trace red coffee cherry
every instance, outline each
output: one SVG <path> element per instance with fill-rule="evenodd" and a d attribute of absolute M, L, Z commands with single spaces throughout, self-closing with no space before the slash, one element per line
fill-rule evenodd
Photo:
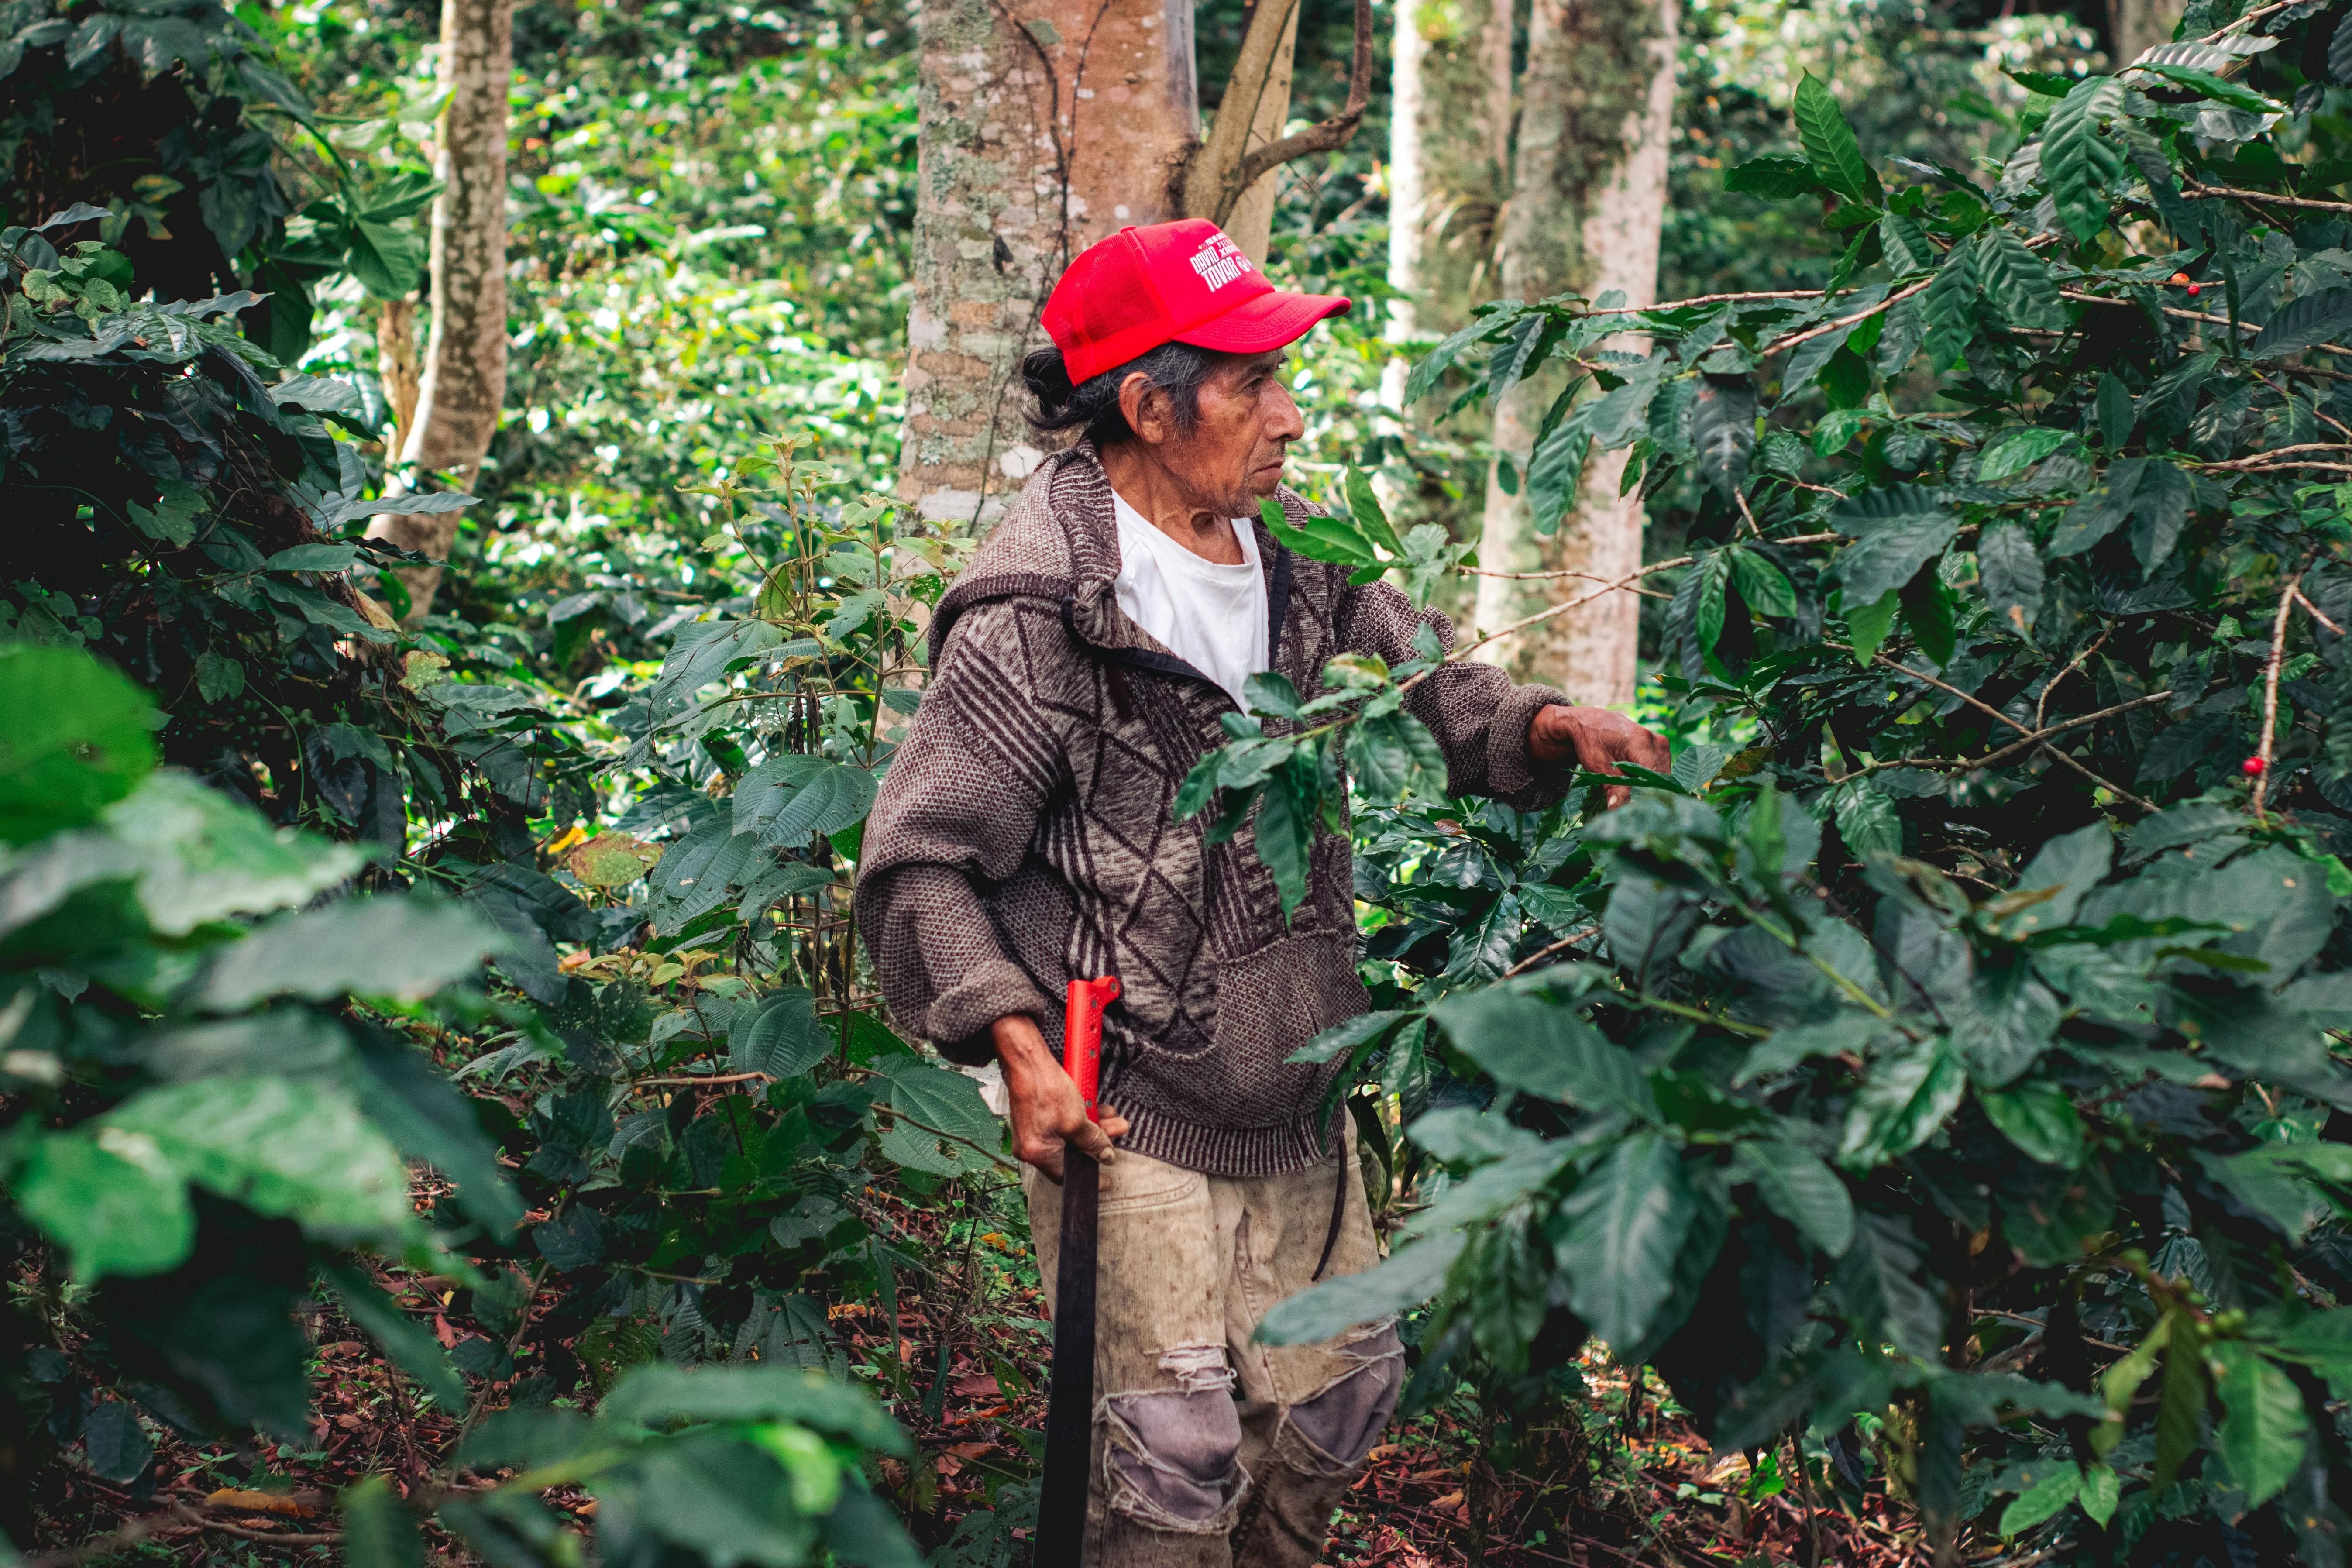
<path fill-rule="evenodd" d="M 2265 770 L 2264 761 L 2259 756 L 2246 758 L 2242 764 L 2242 773 L 2250 777 L 2260 776 Z"/>

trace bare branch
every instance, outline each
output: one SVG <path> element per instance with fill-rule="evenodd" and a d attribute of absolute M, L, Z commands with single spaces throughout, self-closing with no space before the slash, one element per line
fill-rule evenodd
<path fill-rule="evenodd" d="M 2276 205 L 2339 213 L 2352 213 L 2352 204 L 2331 202 L 2250 191 L 2226 186 L 2210 186 L 2192 183 L 2182 187 L 2182 195 L 2191 199 L 2233 199 L 2260 202 Z"/>
<path fill-rule="evenodd" d="M 2251 805 L 2257 821 L 2264 818 L 2264 805 L 2273 758 L 2279 684 L 2284 642 L 2292 607 L 2300 595 L 2301 572 L 2290 578 L 2278 602 L 2265 668 L 2263 713 Z"/>
<path fill-rule="evenodd" d="M 1354 10 L 1354 45 L 1348 97 L 1342 109 L 1336 114 L 1299 132 L 1244 153 L 1224 176 L 1213 217 L 1223 224 L 1244 193 L 1265 173 L 1297 159 L 1339 147 L 1351 139 L 1368 106 L 1371 76 L 1373 24 L 1370 0 L 1356 0 Z"/>
<path fill-rule="evenodd" d="M 1933 277 L 1921 280 L 1890 296 L 1877 304 L 1859 311 L 1776 340 L 1759 352 L 1759 359 L 1843 328 L 1847 328 L 1884 312 L 1895 304 L 1925 291 L 1934 281 Z"/>
<path fill-rule="evenodd" d="M 2346 635 L 2345 629 L 2326 615 L 2298 588 L 2294 592 L 2294 598 L 2316 622 L 2339 637 Z"/>

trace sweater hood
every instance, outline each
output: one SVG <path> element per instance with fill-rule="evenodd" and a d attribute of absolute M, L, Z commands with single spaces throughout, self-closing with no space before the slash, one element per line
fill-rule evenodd
<path fill-rule="evenodd" d="M 1093 444 L 1083 439 L 1039 466 L 1005 517 L 990 534 L 937 605 L 929 630 L 929 658 L 936 668 L 955 620 L 967 609 L 982 603 L 1010 597 L 1039 598 L 1059 603 L 1072 635 L 1097 649 L 1169 656 L 1169 650 L 1125 615 L 1117 603 L 1115 583 L 1122 563 L 1112 489 Z M 1279 608 L 1294 569 L 1288 550 L 1276 542 L 1262 520 L 1253 523 L 1271 597 Z M 1304 499 L 1284 485 L 1276 495 L 1293 525 L 1315 512 Z M 1280 626 L 1279 614 L 1270 616 L 1270 626 Z"/>

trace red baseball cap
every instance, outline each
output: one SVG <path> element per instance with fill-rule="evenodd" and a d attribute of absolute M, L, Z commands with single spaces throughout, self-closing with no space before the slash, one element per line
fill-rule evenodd
<path fill-rule="evenodd" d="M 1278 291 L 1230 237 L 1208 220 L 1196 218 L 1123 229 L 1081 252 L 1057 282 L 1042 314 L 1043 325 L 1063 355 L 1071 382 L 1079 384 L 1172 341 L 1229 353 L 1258 353 L 1294 342 L 1323 319 L 1349 310 L 1352 302 L 1345 297 Z"/>

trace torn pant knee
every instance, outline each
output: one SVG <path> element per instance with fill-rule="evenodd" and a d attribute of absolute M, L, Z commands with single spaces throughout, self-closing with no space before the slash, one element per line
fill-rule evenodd
<path fill-rule="evenodd" d="M 1102 1401 L 1103 1418 L 1107 1427 L 1106 1468 L 1111 1506 L 1150 1528 L 1201 1533 L 1218 1533 L 1229 1530 L 1248 1479 L 1238 1460 L 1243 1431 L 1234 1400 L 1222 1385 L 1193 1392 L 1171 1391 L 1113 1394 Z"/>
<path fill-rule="evenodd" d="M 1349 1470 L 1361 1464 L 1394 1411 L 1401 1391 L 1403 1351 L 1392 1323 L 1339 1347 L 1342 1354 L 1356 1363 L 1308 1398 L 1291 1405 L 1285 1426 L 1308 1451 L 1313 1463 L 1299 1467 L 1328 1473 Z M 1300 1455 L 1287 1455 L 1296 1464 Z"/>

